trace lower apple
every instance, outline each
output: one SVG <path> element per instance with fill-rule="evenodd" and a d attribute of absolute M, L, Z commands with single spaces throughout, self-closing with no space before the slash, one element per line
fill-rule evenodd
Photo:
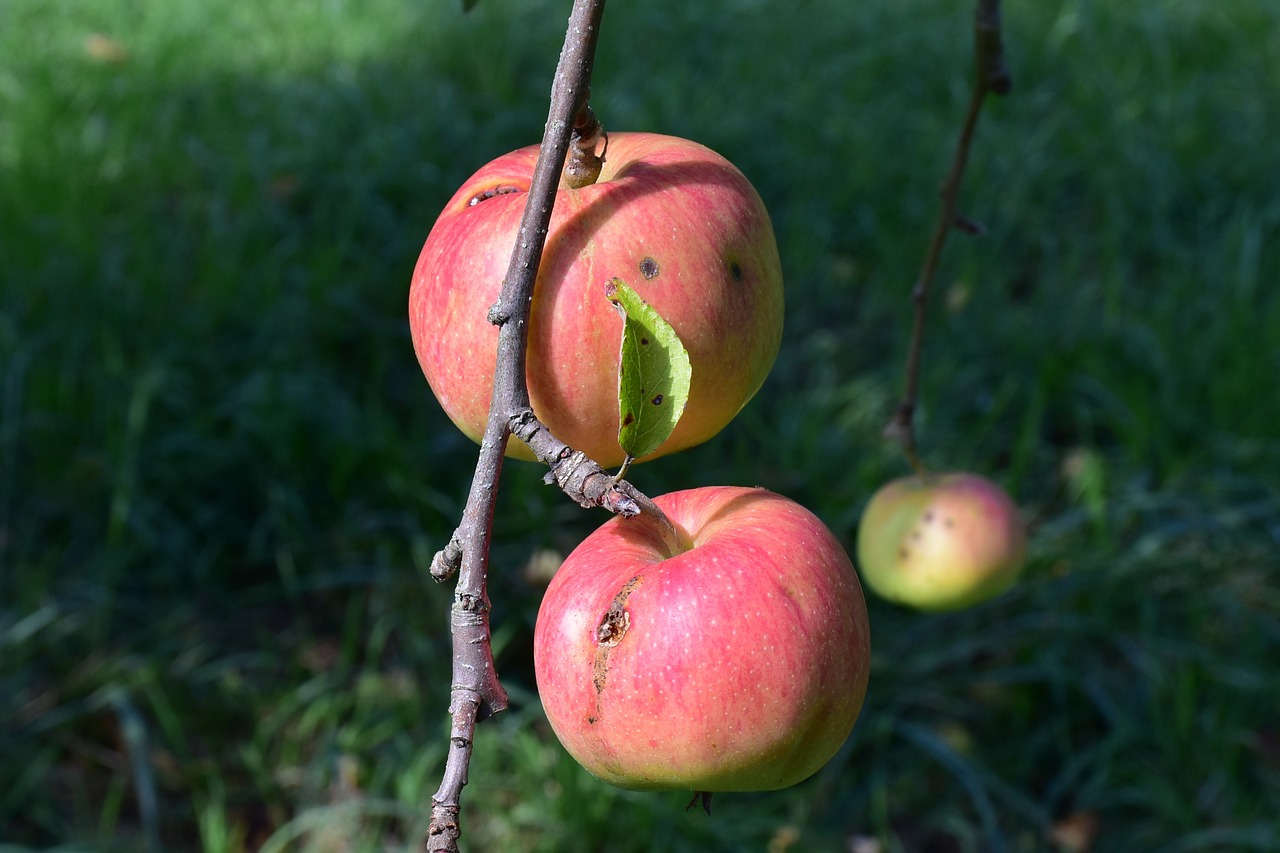
<path fill-rule="evenodd" d="M 860 522 L 857 543 L 858 565 L 862 578 L 873 592 L 888 600 L 925 611 L 959 610 L 999 595 L 1016 583 L 1026 561 L 1026 532 L 1017 507 L 999 486 L 975 474 L 957 472 L 945 474 L 903 477 L 886 484 L 871 497 Z"/>
<path fill-rule="evenodd" d="M 667 494 L 654 500 L 675 526 L 674 538 L 649 516 L 607 521 L 570 554 L 549 584 L 536 621 L 534 651 L 538 690 L 552 728 L 571 755 L 597 777 L 624 788 L 741 791 L 781 789 L 803 780 L 825 765 L 849 736 L 862 706 L 868 679 L 870 638 L 865 602 L 854 568 L 840 543 L 815 515 L 789 499 L 759 488 L 709 487 Z"/>

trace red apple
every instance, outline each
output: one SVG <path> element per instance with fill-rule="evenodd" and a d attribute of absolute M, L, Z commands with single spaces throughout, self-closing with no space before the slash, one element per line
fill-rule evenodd
<path fill-rule="evenodd" d="M 872 591 L 889 600 L 923 610 L 935 611 L 961 609 L 999 595 L 1015 584 L 1026 558 L 1026 533 L 1017 508 L 1000 486 L 969 472 L 925 476 L 911 476 L 892 481 L 877 491 L 865 508 L 858 531 L 857 556 L 862 577 Z"/>
<path fill-rule="evenodd" d="M 759 389 L 773 364 L 780 342 L 783 314 L 782 276 L 775 238 L 764 204 L 745 177 L 722 156 L 692 141 L 648 133 L 611 133 L 599 181 L 582 189 L 559 188 L 535 291 L 529 330 L 527 376 L 533 410 L 558 438 L 604 465 L 617 465 L 624 457 L 618 445 L 618 378 L 621 320 L 603 291 L 611 276 L 625 280 L 675 328 L 689 353 L 692 367 L 690 398 L 673 435 L 650 458 L 696 445 L 718 433 Z M 419 363 L 444 411 L 473 441 L 481 438 L 490 406 L 498 330 L 487 321 L 487 311 L 497 298 L 510 260 L 538 152 L 537 146 L 509 153 L 484 166 L 455 193 L 430 232 L 414 272 L 408 304 L 412 337 Z M 532 459 L 524 444 L 512 441 L 508 455 Z"/>
<path fill-rule="evenodd" d="M 759 488 L 711 487 L 667 494 L 655 500 L 675 525 L 678 543 L 665 538 L 660 523 L 645 516 L 607 521 L 570 554 L 549 585 L 539 611 L 533 640 L 538 690 L 553 729 L 573 757 L 597 777 L 624 788 L 711 791 L 773 790 L 795 784 L 822 768 L 847 738 L 863 704 L 869 670 L 869 627 L 864 598 L 851 562 L 838 541 L 816 516 L 793 501 Z"/>

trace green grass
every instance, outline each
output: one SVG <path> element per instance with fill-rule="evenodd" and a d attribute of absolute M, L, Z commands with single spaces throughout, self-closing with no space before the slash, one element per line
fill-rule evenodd
<path fill-rule="evenodd" d="M 413 359 L 404 312 L 410 269 L 435 215 L 460 181 L 493 155 L 539 138 L 569 3 L 486 0 L 465 16 L 453 0 L 270 0 L 225 5 L 176 0 L 9 0 L 0 4 L 0 850 L 385 850 L 420 844 L 447 737 L 449 589 L 433 585 L 425 570 L 457 520 L 476 453 L 437 409 Z M 598 521 L 542 485 L 535 465 L 511 465 L 503 478 L 491 590 L 498 661 L 514 707 L 481 728 L 463 810 L 469 850 L 847 850 L 853 836 L 877 837 L 886 851 L 1056 850 L 1054 828 L 1071 815 L 1096 818 L 1095 851 L 1280 850 L 1280 730 L 1273 715 L 1280 644 L 1280 294 L 1280 10 L 1259 0 L 1130 4 L 1066 0 L 1005 8 L 1015 91 L 983 114 L 962 205 L 988 232 L 950 242 L 930 320 L 920 430 L 929 464 L 982 471 L 1007 485 L 1033 522 L 1028 579 L 1007 597 L 961 614 L 922 617 L 872 600 L 873 674 L 856 733 L 823 773 L 787 792 L 718 796 L 713 817 L 684 811 L 685 795 L 618 792 L 581 772 L 552 738 L 533 692 L 529 639 L 540 590 L 521 568 L 538 549 L 567 550 Z M 780 4 L 735 0 L 719 4 L 618 4 L 606 16 L 592 101 L 607 126 L 683 134 L 723 151 L 754 181 L 774 216 L 790 294 L 784 352 L 760 396 L 712 443 L 634 471 L 649 493 L 713 483 L 762 483 L 810 505 L 849 544 L 869 492 L 904 466 L 878 433 L 900 389 L 909 300 L 967 92 L 969 9 L 938 1 Z"/>

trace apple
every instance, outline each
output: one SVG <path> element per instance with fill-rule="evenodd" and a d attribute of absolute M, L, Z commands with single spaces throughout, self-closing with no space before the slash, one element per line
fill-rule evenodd
<path fill-rule="evenodd" d="M 772 790 L 798 783 L 822 768 L 848 737 L 863 704 L 869 672 L 869 627 L 865 601 L 850 559 L 836 538 L 814 514 L 793 501 L 761 488 L 709 487 L 667 494 L 654 500 L 676 528 L 672 538 L 653 517 L 613 518 L 591 534 L 568 556 L 548 586 L 538 614 L 534 636 L 535 674 L 539 693 L 552 728 L 569 753 L 595 776 L 626 789 L 688 789 L 698 792 Z"/>
<path fill-rule="evenodd" d="M 873 495 L 862 515 L 857 538 L 857 559 L 862 578 L 872 591 L 888 600 L 922 610 L 937 611 L 961 609 L 999 595 L 1012 586 L 1022 571 L 1026 556 L 1026 532 L 1017 508 L 1000 486 L 972 473 L 954 472 L 945 474 L 903 477 L 886 484 Z"/>
<path fill-rule="evenodd" d="M 535 288 L 528 338 L 527 379 L 533 411 L 559 439 L 605 466 L 616 465 L 624 458 L 618 444 L 618 375 L 622 322 L 603 291 L 611 276 L 627 281 L 678 332 L 693 365 L 690 398 L 674 433 L 648 459 L 693 446 L 717 434 L 761 387 L 780 348 L 783 313 L 782 273 L 774 234 L 765 206 L 747 179 L 726 159 L 696 142 L 657 134 L 620 132 L 609 135 L 605 164 L 597 182 L 577 190 L 560 185 Z M 487 321 L 488 309 L 498 298 L 512 253 L 538 153 L 536 145 L 501 156 L 479 170 L 453 195 L 430 232 L 414 270 L 409 299 L 410 328 L 417 359 L 443 410 L 464 433 L 477 442 L 483 433 L 491 401 L 498 329 Z M 512 441 L 507 455 L 532 459 L 524 443 Z"/>

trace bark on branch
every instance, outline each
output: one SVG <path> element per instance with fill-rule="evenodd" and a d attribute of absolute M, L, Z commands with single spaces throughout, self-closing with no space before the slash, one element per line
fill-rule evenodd
<path fill-rule="evenodd" d="M 981 234 L 981 226 L 957 215 L 957 200 L 973 136 L 987 94 L 1005 95 L 1013 85 L 1002 47 L 1000 0 L 978 0 L 974 23 L 975 72 L 972 92 L 950 169 L 941 187 L 939 212 L 919 276 L 912 290 L 913 324 L 908 354 L 904 395 L 884 430 L 887 437 L 900 443 L 911 466 L 919 474 L 924 474 L 924 466 L 919 456 L 914 426 L 928 297 L 947 237 L 953 228 Z"/>
<path fill-rule="evenodd" d="M 453 667 L 450 707 L 451 723 L 450 742 L 442 782 L 434 797 L 426 850 L 457 852 L 460 834 L 460 799 L 468 774 L 476 723 L 506 707 L 508 698 L 495 672 L 491 644 L 487 576 L 494 506 L 507 442 L 514 422 L 521 424 L 522 431 L 543 432 L 532 417 L 526 380 L 526 347 L 532 298 L 559 181 L 572 133 L 580 115 L 586 123 L 591 71 L 605 0 L 575 0 L 553 83 L 550 108 L 538 160 L 501 295 L 489 313 L 490 321 L 500 326 L 497 365 L 490 413 L 462 520 L 447 546 L 432 561 L 432 575 L 439 581 L 458 573 L 451 616 Z M 625 502 L 603 497 L 599 504 L 621 512 L 630 508 Z"/>

